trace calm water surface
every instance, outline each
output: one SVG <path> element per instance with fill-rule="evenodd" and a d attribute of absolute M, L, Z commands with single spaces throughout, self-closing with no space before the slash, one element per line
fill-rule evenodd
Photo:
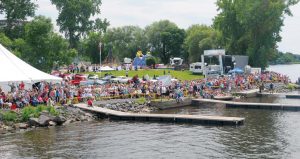
<path fill-rule="evenodd" d="M 237 127 L 227 126 L 207 126 L 184 124 L 156 123 L 140 122 L 114 122 L 106 120 L 91 122 L 74 124 L 53 128 L 42 128 L 32 131 L 15 134 L 11 134 L 0 136 L 0 159 L 11 158 L 98 158 L 299 158 L 300 154 L 300 112 L 289 112 L 266 110 L 244 109 L 230 109 L 226 108 L 222 105 L 203 105 L 159 111 L 163 113 L 194 114 L 231 116 L 246 117 L 245 125 Z"/>

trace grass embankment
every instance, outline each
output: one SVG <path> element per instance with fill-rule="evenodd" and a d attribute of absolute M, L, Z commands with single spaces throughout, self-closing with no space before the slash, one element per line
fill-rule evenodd
<path fill-rule="evenodd" d="M 192 80 L 201 79 L 205 77 L 202 75 L 194 74 L 190 71 L 187 70 L 183 71 L 178 71 L 166 69 L 149 69 L 147 70 L 138 70 L 136 71 L 132 70 L 128 71 L 128 76 L 131 77 L 138 75 L 139 77 L 143 77 L 143 76 L 148 74 L 150 78 L 153 78 L 154 74 L 156 76 L 160 76 L 164 75 L 164 70 L 166 75 L 170 72 L 170 75 L 175 78 L 181 80 Z M 118 71 L 114 71 L 102 72 L 101 76 L 103 77 L 105 73 L 111 74 L 115 76 L 124 76 L 126 75 L 126 71 L 125 70 L 122 70 Z M 96 73 L 90 72 L 90 74 L 96 74 L 100 77 L 100 73 L 98 72 Z"/>
<path fill-rule="evenodd" d="M 26 106 L 25 108 L 21 109 L 18 113 L 14 111 L 1 111 L 0 109 L 0 115 L 2 118 L 0 120 L 14 122 L 24 122 L 28 121 L 30 117 L 34 117 L 37 118 L 40 116 L 41 112 L 46 111 L 50 114 L 54 116 L 55 116 L 59 115 L 59 111 L 58 113 L 53 106 L 47 107 L 49 106 L 42 105 L 40 105 L 36 107 L 30 106 Z"/>

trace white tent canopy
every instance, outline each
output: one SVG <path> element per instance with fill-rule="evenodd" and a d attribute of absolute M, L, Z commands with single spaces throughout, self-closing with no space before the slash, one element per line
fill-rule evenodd
<path fill-rule="evenodd" d="M 116 70 L 108 66 L 103 66 L 105 67 L 101 67 L 101 71 L 113 71 Z"/>
<path fill-rule="evenodd" d="M 0 44 L 0 83 L 16 82 L 20 82 L 23 81 L 27 83 L 33 83 L 42 81 L 53 82 L 58 82 L 62 80 L 61 78 L 50 75 L 35 68 L 20 59 L 13 54 Z"/>

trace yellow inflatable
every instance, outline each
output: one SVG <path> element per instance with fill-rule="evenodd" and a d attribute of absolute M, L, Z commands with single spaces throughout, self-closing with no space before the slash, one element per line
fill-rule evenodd
<path fill-rule="evenodd" d="M 142 51 L 138 51 L 136 55 L 136 57 L 142 57 L 143 55 Z"/>

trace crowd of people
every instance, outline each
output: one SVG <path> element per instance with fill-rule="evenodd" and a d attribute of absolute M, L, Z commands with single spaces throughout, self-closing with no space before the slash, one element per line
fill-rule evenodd
<path fill-rule="evenodd" d="M 25 89 L 25 85 L 23 82 L 19 83 L 9 83 L 10 89 L 7 93 L 4 93 L 0 86 L 0 107 L 5 108 L 15 109 L 30 105 L 35 106 L 39 104 L 53 105 L 57 104 L 66 105 L 79 102 L 84 102 L 88 101 L 90 104 L 92 100 L 101 100 L 117 98 L 135 98 L 144 97 L 148 100 L 155 98 L 166 98 L 170 99 L 173 98 L 179 100 L 185 97 L 191 96 L 205 98 L 211 98 L 215 96 L 220 96 L 227 95 L 234 91 L 248 90 L 249 89 L 257 88 L 262 84 L 277 82 L 288 83 L 288 77 L 272 72 L 267 72 L 262 74 L 237 75 L 213 77 L 214 78 L 205 78 L 200 80 L 184 81 L 174 81 L 170 84 L 166 86 L 159 82 L 142 81 L 123 84 L 119 83 L 108 83 L 104 85 L 95 85 L 75 86 L 68 82 L 64 81 L 57 83 L 40 82 L 35 84 L 29 89 Z"/>

